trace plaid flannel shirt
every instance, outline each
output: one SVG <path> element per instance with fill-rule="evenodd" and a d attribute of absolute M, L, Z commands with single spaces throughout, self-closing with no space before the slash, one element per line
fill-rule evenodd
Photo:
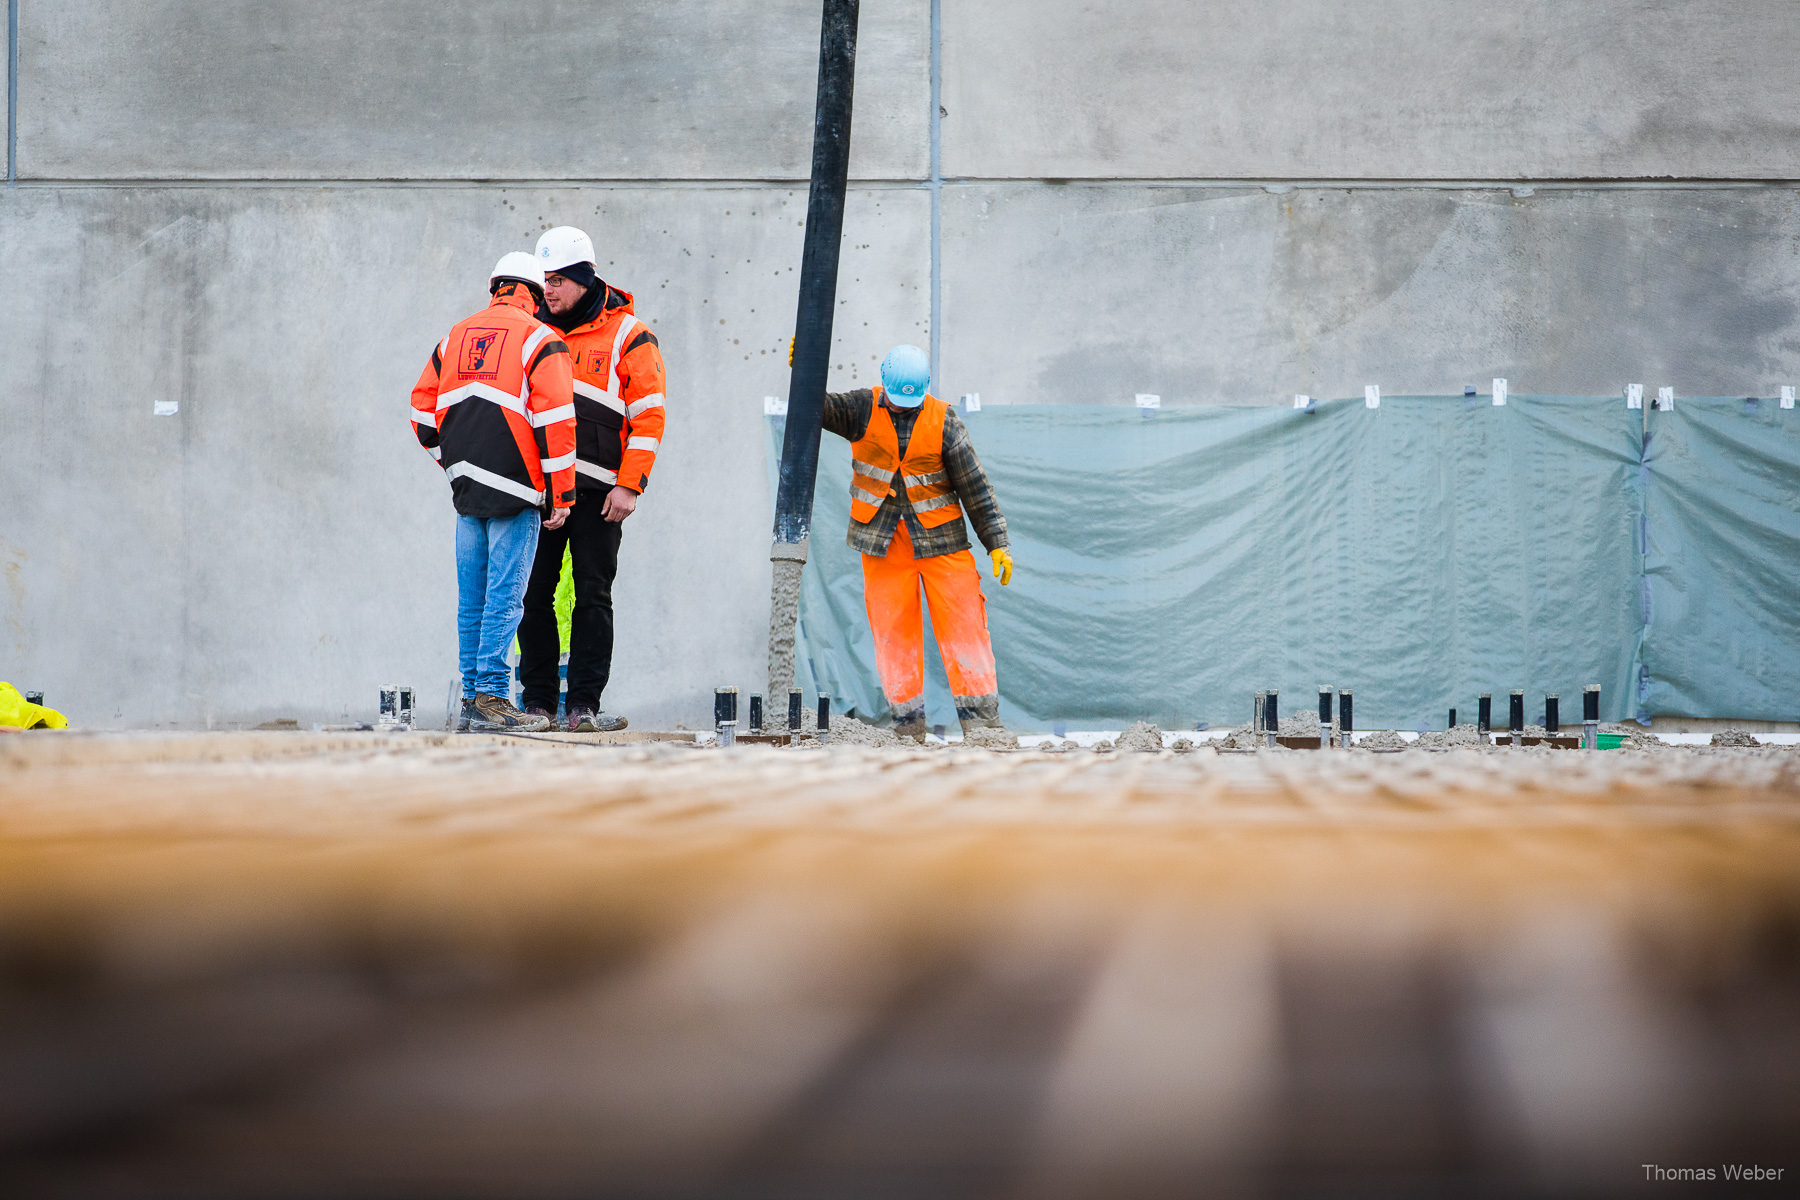
<path fill-rule="evenodd" d="M 991 551 L 1008 545 L 1007 527 L 988 480 L 957 411 L 950 406 L 944 422 L 942 455 L 945 470 L 963 509 L 985 548 Z M 901 488 L 895 488 L 868 524 L 851 521 L 846 544 L 866 555 L 885 556 L 899 520 L 906 520 L 915 558 L 934 557 L 970 549 L 966 523 L 960 520 L 927 529 L 910 510 Z M 823 428 L 854 442 L 863 438 L 874 410 L 873 389 L 860 389 L 845 393 L 826 393 L 822 418 Z M 903 457 L 919 410 L 889 406 Z"/>

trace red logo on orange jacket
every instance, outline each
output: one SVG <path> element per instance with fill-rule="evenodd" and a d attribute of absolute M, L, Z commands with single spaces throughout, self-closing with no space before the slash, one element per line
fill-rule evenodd
<path fill-rule="evenodd" d="M 500 373 L 500 356 L 506 341 L 506 329 L 474 327 L 465 331 L 462 347 L 460 373 L 467 378 L 493 379 Z"/>

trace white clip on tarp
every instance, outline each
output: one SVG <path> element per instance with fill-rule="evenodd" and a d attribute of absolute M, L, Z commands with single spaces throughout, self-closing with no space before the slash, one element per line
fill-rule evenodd
<path fill-rule="evenodd" d="M 1380 390 L 1378 385 L 1366 385 L 1364 389 L 1366 409 L 1378 409 L 1380 405 Z"/>
<path fill-rule="evenodd" d="M 1784 409 L 1791 409 L 1795 407 L 1795 388 L 1791 386 L 1781 386 L 1780 391 L 1780 407 Z"/>
<path fill-rule="evenodd" d="M 1508 390 L 1508 381 L 1503 378 L 1494 378 L 1492 382 L 1492 406 L 1505 406 L 1507 402 Z"/>
<path fill-rule="evenodd" d="M 1674 395 L 1672 387 L 1659 387 L 1655 405 L 1656 411 L 1672 411 L 1674 404 Z"/>
<path fill-rule="evenodd" d="M 1160 409 L 1160 396 L 1155 394 L 1148 394 L 1138 393 L 1135 398 L 1137 407 L 1141 409 Z"/>
<path fill-rule="evenodd" d="M 774 396 L 764 396 L 764 416 L 785 416 L 788 411 L 788 404 L 787 400 Z"/>
<path fill-rule="evenodd" d="M 1629 384 L 1625 390 L 1626 405 L 1628 409 L 1643 409 L 1643 384 Z"/>
<path fill-rule="evenodd" d="M 969 393 L 961 395 L 961 402 L 965 412 L 975 412 L 980 411 L 981 405 L 979 393 Z"/>

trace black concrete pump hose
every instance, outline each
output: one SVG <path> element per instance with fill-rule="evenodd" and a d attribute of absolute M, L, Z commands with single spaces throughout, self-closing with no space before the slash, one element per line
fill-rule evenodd
<path fill-rule="evenodd" d="M 807 552 L 821 432 L 821 417 L 829 364 L 850 145 L 858 0 L 824 0 L 812 162 L 786 422 L 774 515 L 768 695 L 783 695 L 793 683 L 794 640 L 800 582 Z"/>

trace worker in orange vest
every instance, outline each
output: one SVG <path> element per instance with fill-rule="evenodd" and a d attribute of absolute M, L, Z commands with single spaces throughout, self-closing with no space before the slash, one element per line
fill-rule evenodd
<path fill-rule="evenodd" d="M 1005 586 L 1013 573 L 1006 524 L 962 421 L 952 407 L 927 393 L 931 368 L 924 352 L 908 344 L 895 347 L 881 365 L 882 386 L 825 396 L 822 427 L 852 442 L 851 520 L 846 543 L 862 553 L 866 608 L 874 639 L 877 667 L 898 734 L 920 741 L 924 739 L 922 587 L 964 734 L 984 727 L 999 728 L 997 679 L 978 568 L 972 555 L 964 521 L 965 514 L 991 557 L 995 577 Z"/>

